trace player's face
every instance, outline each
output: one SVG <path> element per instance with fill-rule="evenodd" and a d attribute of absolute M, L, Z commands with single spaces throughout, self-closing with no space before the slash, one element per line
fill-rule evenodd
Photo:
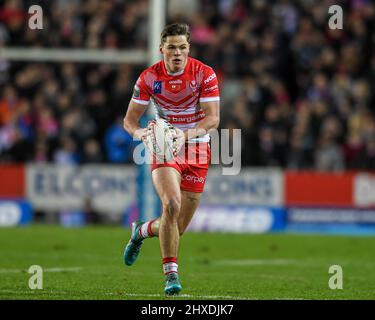
<path fill-rule="evenodd" d="M 164 62 L 168 71 L 174 73 L 183 70 L 186 65 L 189 52 L 190 46 L 185 35 L 179 35 L 175 36 L 168 36 L 165 42 L 160 46 L 160 50 L 163 55 Z"/>

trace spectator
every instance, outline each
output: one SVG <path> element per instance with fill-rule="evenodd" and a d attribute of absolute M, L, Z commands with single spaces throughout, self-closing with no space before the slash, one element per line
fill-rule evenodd
<path fill-rule="evenodd" d="M 375 28 L 375 4 L 370 1 L 341 1 L 345 6 L 346 23 L 344 30 L 332 30 L 327 27 L 327 1 L 279 0 L 269 1 L 220 0 L 186 1 L 188 8 L 179 1 L 172 1 L 168 21 L 183 20 L 192 25 L 192 55 L 206 62 L 215 69 L 222 85 L 222 110 L 221 127 L 232 129 L 236 126 L 242 129 L 242 159 L 244 165 L 269 165 L 299 169 L 320 168 L 326 170 L 337 170 L 342 168 L 361 169 L 371 168 L 372 136 L 375 136 L 375 92 L 372 87 L 375 80 L 375 56 L 372 38 Z M 131 153 L 132 143 L 117 119 L 124 116 L 140 66 L 62 62 L 58 63 L 45 63 L 0 61 L 0 161 L 18 161 L 99 162 L 128 163 L 132 161 Z M 4 0 L 0 16 L 0 46 L 20 46 L 54 48 L 146 49 L 148 41 L 148 0 L 108 1 L 89 0 L 43 1 L 45 29 L 32 33 L 27 26 L 27 11 L 32 1 Z M 104 154 L 100 157 L 98 153 L 102 146 Z M 360 161 L 360 155 L 369 161 Z"/>
<path fill-rule="evenodd" d="M 35 163 L 47 163 L 49 159 L 48 152 L 48 148 L 47 143 L 45 139 L 38 139 L 35 144 L 36 144 L 34 153 L 33 160 Z"/>
<path fill-rule="evenodd" d="M 322 171 L 339 171 L 345 169 L 344 162 L 344 158 L 341 150 L 338 145 L 334 141 L 334 140 L 328 133 L 324 133 L 319 139 L 317 147 L 315 151 L 315 169 Z"/>
<path fill-rule="evenodd" d="M 352 169 L 358 167 L 360 167 L 359 162 L 358 162 L 363 153 L 364 145 L 363 141 L 361 138 L 360 134 L 359 134 L 355 132 L 348 136 L 346 143 L 343 146 L 343 152 L 345 157 L 345 161 L 347 165 L 347 168 Z"/>
<path fill-rule="evenodd" d="M 106 133 L 104 142 L 108 157 L 108 160 L 113 163 L 128 163 L 132 160 L 133 142 L 133 138 L 124 130 L 122 126 L 122 121 L 119 117 L 114 124 L 110 127 Z"/>
<path fill-rule="evenodd" d="M 99 163 L 103 162 L 103 157 L 100 148 L 100 146 L 96 140 L 92 139 L 85 141 L 84 148 L 84 153 L 82 159 L 82 163 Z"/>
<path fill-rule="evenodd" d="M 78 164 L 79 162 L 79 155 L 78 157 L 76 142 L 75 144 L 74 140 L 67 136 L 65 136 L 61 138 L 60 143 L 60 147 L 55 151 L 54 156 L 54 162 L 57 164 L 67 165 L 71 165 Z"/>
<path fill-rule="evenodd" d="M 375 170 L 375 136 L 369 138 L 365 146 L 358 154 L 355 161 L 355 167 L 359 169 L 366 170 Z"/>

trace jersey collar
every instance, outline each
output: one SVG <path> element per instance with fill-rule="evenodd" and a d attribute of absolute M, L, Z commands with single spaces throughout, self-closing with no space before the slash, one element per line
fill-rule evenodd
<path fill-rule="evenodd" d="M 171 73 L 166 70 L 167 74 L 170 76 L 178 76 L 183 74 L 185 70 L 185 67 L 184 69 L 180 71 L 175 73 Z"/>
<path fill-rule="evenodd" d="M 171 73 L 167 71 L 169 70 L 167 70 L 165 65 L 164 60 L 162 60 L 163 66 L 164 69 L 166 74 L 169 76 L 178 76 L 183 74 L 187 68 L 189 64 L 190 60 L 190 57 L 188 57 L 188 60 L 186 65 L 185 68 L 180 71 L 179 71 L 175 73 Z"/>

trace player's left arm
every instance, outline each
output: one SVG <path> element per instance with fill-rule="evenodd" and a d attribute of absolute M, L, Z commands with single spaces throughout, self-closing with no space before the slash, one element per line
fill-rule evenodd
<path fill-rule="evenodd" d="M 200 89 L 200 93 L 199 104 L 205 115 L 205 116 L 195 127 L 184 132 L 185 140 L 187 140 L 205 135 L 218 127 L 220 119 L 220 97 L 218 81 L 216 74 L 212 68 L 208 66 L 204 66 L 203 73 L 203 77 L 202 84 Z"/>
<path fill-rule="evenodd" d="M 220 100 L 215 101 L 201 102 L 200 105 L 205 114 L 205 118 L 200 121 L 195 128 L 188 130 L 184 132 L 185 138 L 186 141 L 190 139 L 202 136 L 218 128 L 220 120 Z"/>

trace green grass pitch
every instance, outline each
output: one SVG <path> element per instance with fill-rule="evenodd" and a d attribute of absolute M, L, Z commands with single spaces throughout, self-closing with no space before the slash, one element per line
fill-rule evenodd
<path fill-rule="evenodd" d="M 182 237 L 180 245 L 179 270 L 183 290 L 179 297 L 169 299 L 375 299 L 375 237 L 333 236 L 281 234 L 267 234 L 257 235 L 245 234 L 199 233 L 189 232 Z M 0 228 L 0 299 L 166 299 L 163 294 L 164 278 L 162 274 L 159 244 L 157 238 L 146 240 L 136 264 L 128 268 L 123 263 L 123 249 L 129 237 L 129 230 L 119 227 L 100 227 L 66 228 L 44 225 L 34 225 L 26 227 Z M 43 290 L 31 290 L 28 286 L 29 279 L 32 275 L 26 272 L 31 265 L 40 265 L 43 269 Z M 328 272 L 330 265 L 340 265 L 343 270 L 343 289 L 331 290 L 328 285 L 329 278 L 333 275 Z"/>

